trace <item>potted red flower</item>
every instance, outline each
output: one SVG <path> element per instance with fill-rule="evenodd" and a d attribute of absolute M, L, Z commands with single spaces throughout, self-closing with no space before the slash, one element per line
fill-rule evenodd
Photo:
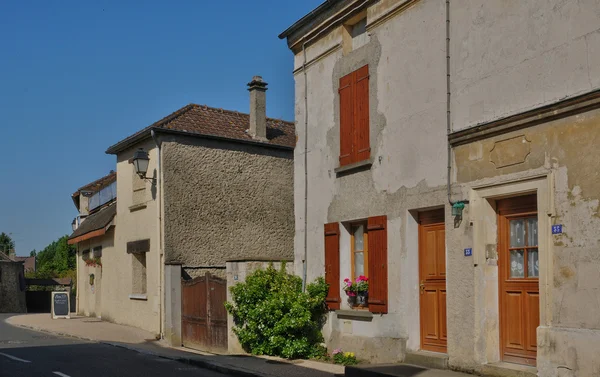
<path fill-rule="evenodd" d="M 368 299 L 368 289 L 369 285 L 367 276 L 360 275 L 355 281 L 354 285 L 356 286 L 357 304 L 362 307 L 366 307 Z"/>
<path fill-rule="evenodd" d="M 344 279 L 343 289 L 346 293 L 348 297 L 348 302 L 351 307 L 353 307 L 356 305 L 356 301 L 357 295 L 356 285 L 353 281 L 348 278 Z"/>

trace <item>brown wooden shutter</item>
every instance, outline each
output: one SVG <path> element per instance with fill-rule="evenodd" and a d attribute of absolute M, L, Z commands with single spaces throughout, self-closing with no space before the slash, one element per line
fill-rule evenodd
<path fill-rule="evenodd" d="M 329 290 L 326 298 L 326 302 L 330 310 L 339 310 L 341 301 L 340 296 L 340 264 L 339 241 L 339 223 L 330 223 L 324 225 L 325 251 L 325 279 L 327 284 L 329 284 Z"/>
<path fill-rule="evenodd" d="M 388 313 L 388 285 L 387 262 L 387 216 L 368 217 L 367 231 L 368 229 L 369 265 L 369 295 L 368 299 L 369 309 L 372 313 Z"/>
<path fill-rule="evenodd" d="M 369 73 L 368 64 L 359 69 L 355 73 L 354 102 L 354 151 L 355 155 L 354 162 L 366 160 L 370 158 L 369 125 Z"/>
<path fill-rule="evenodd" d="M 340 155 L 339 160 L 341 166 L 349 164 L 353 162 L 352 155 L 353 133 L 354 111 L 354 98 L 353 93 L 354 73 L 345 76 L 340 79 L 339 95 L 340 99 Z"/>

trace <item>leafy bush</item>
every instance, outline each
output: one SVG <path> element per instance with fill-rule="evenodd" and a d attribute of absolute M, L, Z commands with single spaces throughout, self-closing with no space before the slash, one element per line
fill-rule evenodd
<path fill-rule="evenodd" d="M 319 344 L 323 341 L 321 330 L 324 323 L 326 309 L 325 300 L 328 288 L 323 278 L 319 278 L 306 286 L 306 292 L 302 292 L 302 279 L 286 273 L 284 263 L 278 272 L 271 264 L 266 270 L 258 270 L 247 277 L 245 282 L 239 283 L 230 288 L 233 301 L 225 304 L 228 312 L 233 316 L 235 324 L 233 330 L 244 349 L 252 354 L 278 356 L 286 358 L 307 358 L 323 356 L 327 350 Z"/>

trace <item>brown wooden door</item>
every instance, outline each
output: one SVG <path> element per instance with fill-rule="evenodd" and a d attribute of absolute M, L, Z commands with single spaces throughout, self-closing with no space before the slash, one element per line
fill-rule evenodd
<path fill-rule="evenodd" d="M 185 347 L 208 351 L 227 351 L 227 314 L 224 304 L 226 300 L 226 281 L 208 274 L 190 280 L 182 280 L 182 342 Z"/>
<path fill-rule="evenodd" d="M 498 201 L 498 225 L 499 232 L 498 243 L 499 261 L 500 315 L 500 335 L 502 360 L 504 361 L 536 366 L 537 341 L 536 332 L 539 322 L 539 290 L 538 223 L 536 200 L 536 195 L 526 196 Z"/>
<path fill-rule="evenodd" d="M 443 209 L 439 210 L 421 213 L 419 217 L 419 249 L 420 305 L 421 348 L 425 350 L 446 353 L 447 337 L 446 306 L 446 259 L 444 214 Z"/>

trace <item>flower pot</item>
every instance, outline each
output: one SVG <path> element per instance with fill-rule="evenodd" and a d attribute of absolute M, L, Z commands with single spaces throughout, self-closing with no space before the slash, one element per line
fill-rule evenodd
<path fill-rule="evenodd" d="M 357 305 L 357 296 L 348 296 L 347 299 L 347 301 L 350 307 L 353 307 Z"/>
<path fill-rule="evenodd" d="M 357 296 L 356 297 L 356 302 L 358 306 L 365 307 L 367 306 L 368 298 L 368 292 L 364 291 L 366 292 L 358 292 Z"/>

